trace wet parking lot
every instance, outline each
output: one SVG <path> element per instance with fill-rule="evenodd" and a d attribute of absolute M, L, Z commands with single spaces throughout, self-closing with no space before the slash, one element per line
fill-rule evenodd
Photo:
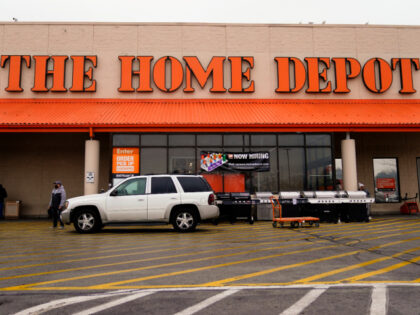
<path fill-rule="evenodd" d="M 4 221 L 0 223 L 0 314 L 42 314 L 75 314 L 114 313 L 117 309 L 121 313 L 174 314 L 212 314 L 216 312 L 239 314 L 254 314 L 261 311 L 265 314 L 318 314 L 322 313 L 359 314 L 418 314 L 420 290 L 420 216 L 390 216 L 374 218 L 370 223 L 321 224 L 320 228 L 310 227 L 296 229 L 272 227 L 271 222 L 242 223 L 213 225 L 202 223 L 194 233 L 176 233 L 168 226 L 144 226 L 108 227 L 98 234 L 80 235 L 69 225 L 63 230 L 51 229 L 48 221 Z"/>

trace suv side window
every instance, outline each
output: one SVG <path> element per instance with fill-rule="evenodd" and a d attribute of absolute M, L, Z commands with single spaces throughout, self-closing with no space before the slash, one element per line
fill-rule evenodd
<path fill-rule="evenodd" d="M 160 194 L 173 193 L 177 193 L 176 188 L 173 182 L 171 177 L 152 177 L 151 186 L 151 194 Z"/>
<path fill-rule="evenodd" d="M 122 184 L 116 188 L 117 196 L 132 195 L 141 195 L 145 194 L 146 188 L 146 178 L 137 178 L 128 181 Z"/>
<path fill-rule="evenodd" d="M 181 185 L 185 193 L 186 192 L 207 192 L 212 190 L 204 178 L 200 177 L 195 177 L 179 176 L 177 178 Z"/>

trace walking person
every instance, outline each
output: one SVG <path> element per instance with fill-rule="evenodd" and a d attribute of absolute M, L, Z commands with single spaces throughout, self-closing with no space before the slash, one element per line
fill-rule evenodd
<path fill-rule="evenodd" d="M 7 198 L 8 197 L 6 189 L 0 184 L 0 219 L 3 219 L 4 217 L 4 212 L 5 208 L 4 203 L 5 198 Z"/>
<path fill-rule="evenodd" d="M 54 182 L 54 188 L 52 191 L 52 193 L 49 205 L 49 210 L 51 210 L 51 212 L 53 220 L 53 224 L 52 228 L 56 228 L 57 226 L 57 221 L 59 221 L 61 226 L 60 227 L 62 230 L 64 227 L 64 225 L 60 217 L 60 213 L 64 206 L 66 199 L 66 193 L 61 181 L 58 180 Z"/>

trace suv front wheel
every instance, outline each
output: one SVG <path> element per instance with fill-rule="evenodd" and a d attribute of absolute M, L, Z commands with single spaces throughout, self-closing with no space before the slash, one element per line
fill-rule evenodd
<path fill-rule="evenodd" d="M 172 218 L 171 222 L 175 230 L 181 232 L 189 232 L 194 231 L 198 222 L 198 219 L 195 211 L 191 210 L 192 209 L 184 208 L 186 209 L 181 209 L 175 210 L 175 212 Z"/>
<path fill-rule="evenodd" d="M 99 222 L 99 218 L 96 212 L 92 210 L 88 209 L 82 209 L 77 212 L 74 219 L 74 226 L 76 230 L 80 233 L 93 233 L 99 230 L 101 226 L 101 223 Z"/>

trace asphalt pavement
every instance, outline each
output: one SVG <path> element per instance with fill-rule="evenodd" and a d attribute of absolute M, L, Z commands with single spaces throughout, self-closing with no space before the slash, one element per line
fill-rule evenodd
<path fill-rule="evenodd" d="M 109 314 L 117 312 L 124 314 L 142 313 L 147 314 L 212 314 L 219 312 L 234 314 L 369 314 L 420 314 L 420 276 L 420 215 L 376 217 L 369 223 L 353 223 L 331 224 L 321 223 L 320 227 L 273 228 L 271 222 L 257 222 L 253 225 L 243 222 L 216 225 L 201 224 L 195 233 L 178 233 L 168 226 L 142 226 L 108 227 L 98 234 L 80 235 L 70 225 L 62 229 L 50 229 L 50 221 L 0 221 L 0 314 Z"/>

